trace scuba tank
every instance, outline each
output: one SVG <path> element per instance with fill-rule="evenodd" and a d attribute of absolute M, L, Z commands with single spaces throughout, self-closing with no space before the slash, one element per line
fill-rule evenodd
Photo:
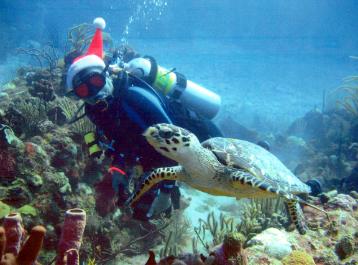
<path fill-rule="evenodd" d="M 214 118 L 218 112 L 221 104 L 221 99 L 219 95 L 185 78 L 185 76 L 173 70 L 168 70 L 158 65 L 153 57 L 141 57 L 133 59 L 127 63 L 124 63 L 124 69 L 135 76 L 141 78 L 149 84 L 156 90 L 169 97 L 182 103 L 185 107 L 209 119 Z"/>

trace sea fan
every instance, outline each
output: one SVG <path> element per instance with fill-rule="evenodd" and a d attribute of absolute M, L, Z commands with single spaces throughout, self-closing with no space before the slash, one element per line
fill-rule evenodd
<path fill-rule="evenodd" d="M 356 118 L 358 118 L 358 75 L 354 75 L 356 76 L 350 76 L 345 78 L 344 81 L 344 85 L 340 88 L 342 88 L 346 95 L 345 96 L 342 100 L 337 100 L 337 104 L 345 109 L 345 110 Z M 354 59 L 358 59 L 358 57 L 350 57 Z"/>

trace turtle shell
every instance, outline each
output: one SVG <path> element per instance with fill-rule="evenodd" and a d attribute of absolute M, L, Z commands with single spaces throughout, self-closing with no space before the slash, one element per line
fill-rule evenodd
<path fill-rule="evenodd" d="M 260 146 L 250 142 L 242 140 L 227 138 L 215 137 L 202 142 L 202 146 L 212 151 L 220 162 L 228 167 L 247 171 L 259 179 L 264 180 L 277 189 L 284 190 L 290 193 L 296 194 L 303 193 L 310 193 L 310 188 L 295 176 L 276 156 Z"/>

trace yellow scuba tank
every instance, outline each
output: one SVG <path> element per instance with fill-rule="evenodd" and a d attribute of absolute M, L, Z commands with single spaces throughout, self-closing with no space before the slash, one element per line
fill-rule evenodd
<path fill-rule="evenodd" d="M 219 95 L 185 78 L 185 76 L 173 70 L 169 70 L 157 64 L 153 57 L 140 57 L 132 60 L 125 64 L 124 65 L 124 69 L 134 75 L 145 80 L 155 89 L 163 94 L 180 102 L 186 107 L 209 119 L 214 118 L 220 109 L 221 99 Z"/>

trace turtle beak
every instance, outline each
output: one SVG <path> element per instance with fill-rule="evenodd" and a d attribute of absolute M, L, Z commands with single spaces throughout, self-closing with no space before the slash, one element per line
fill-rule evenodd
<path fill-rule="evenodd" d="M 157 127 L 151 126 L 147 128 L 143 134 L 143 135 L 150 144 L 152 145 L 156 142 L 158 142 L 159 130 Z"/>
<path fill-rule="evenodd" d="M 158 134 L 158 129 L 156 127 L 152 126 L 149 127 L 144 131 L 143 136 L 146 138 L 152 137 L 157 134 Z"/>

